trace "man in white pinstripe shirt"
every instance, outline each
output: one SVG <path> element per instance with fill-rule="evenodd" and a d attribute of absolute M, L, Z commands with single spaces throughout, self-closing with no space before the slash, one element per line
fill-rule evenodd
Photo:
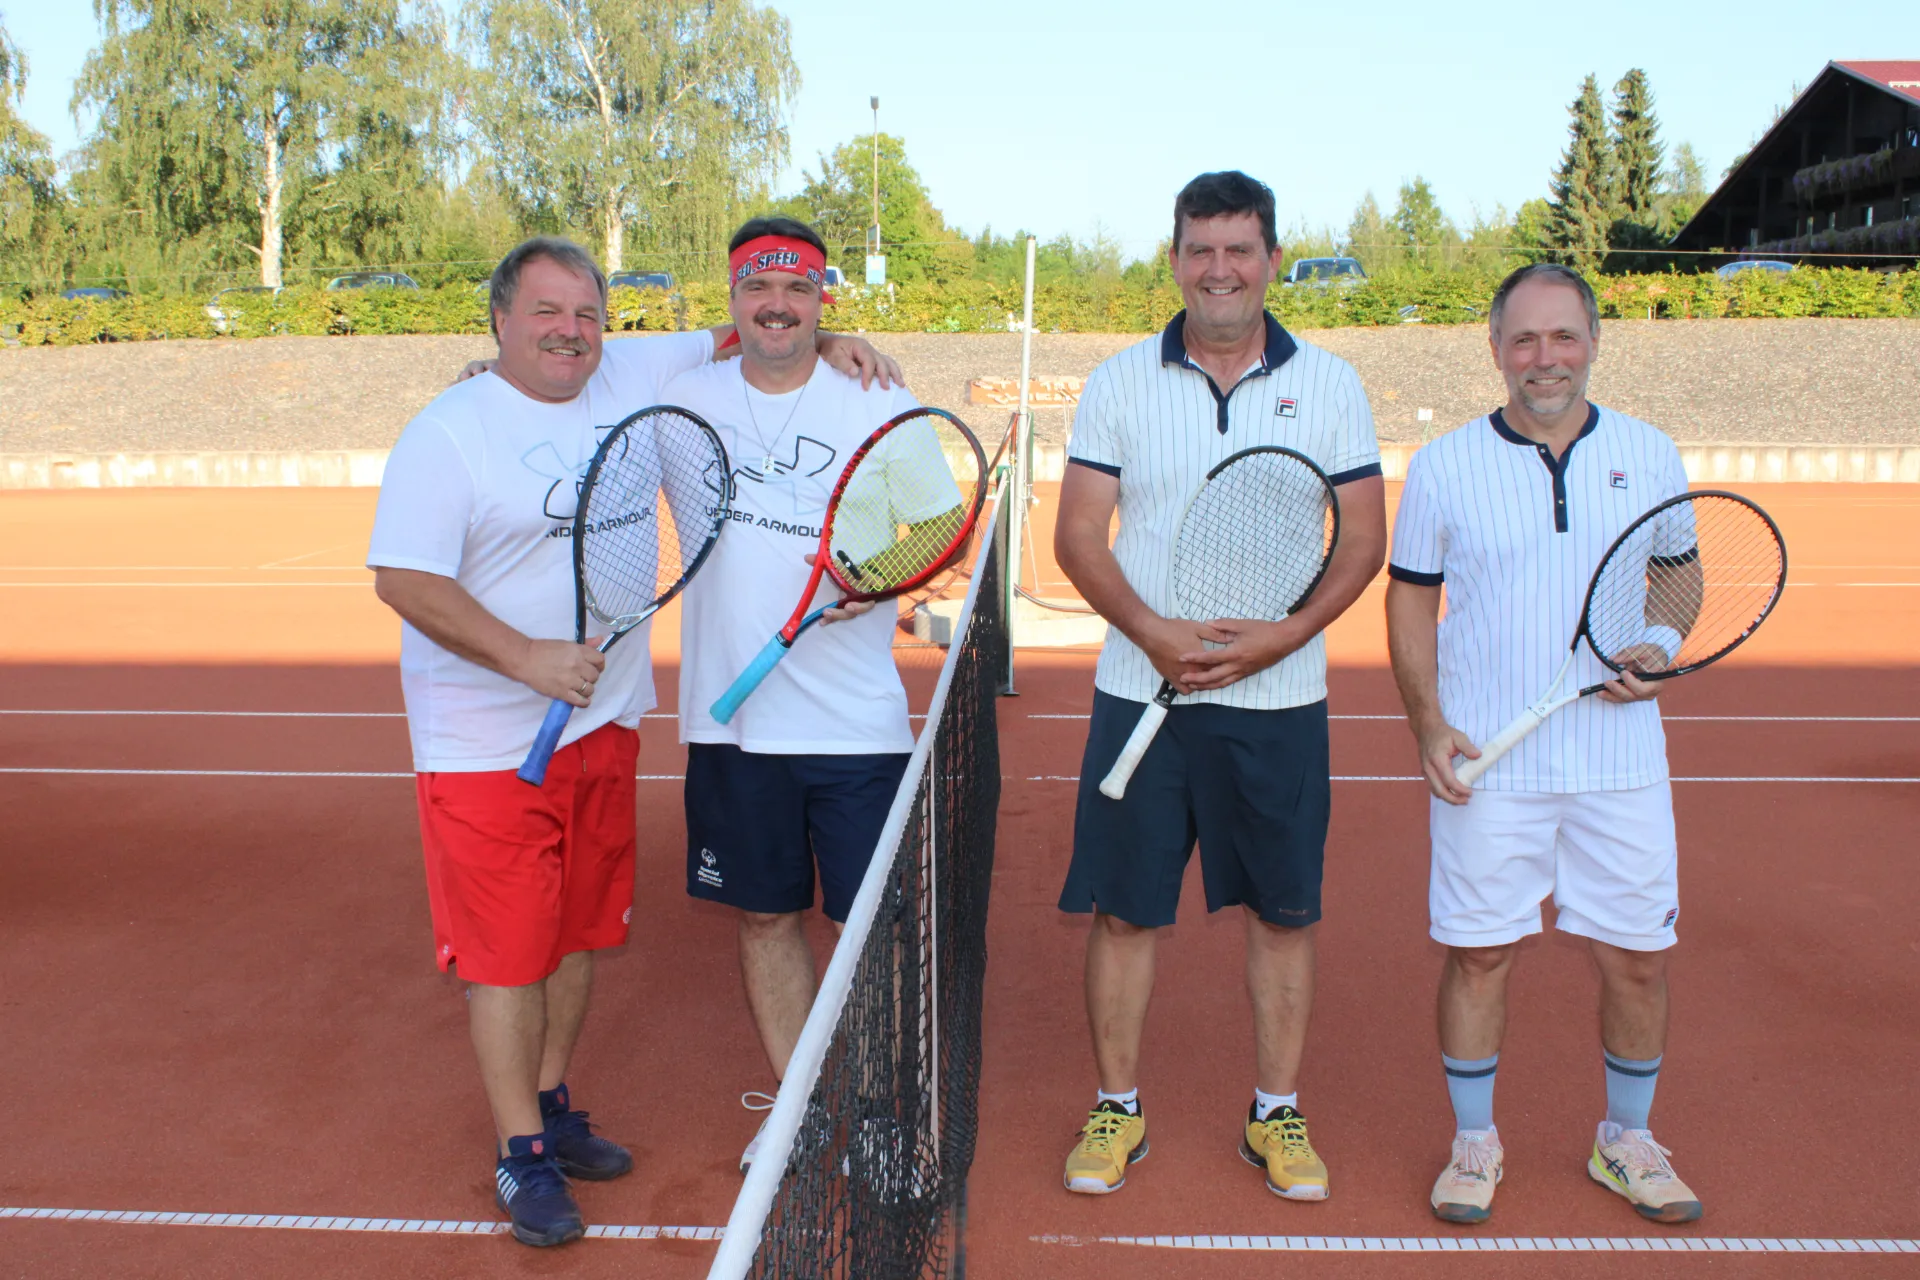
<path fill-rule="evenodd" d="M 1201 174 L 1177 197 L 1170 262 L 1187 307 L 1163 332 L 1105 361 L 1088 380 L 1076 418 L 1056 529 L 1056 559 L 1083 596 L 1112 626 L 1095 675 L 1095 701 L 1080 778 L 1073 857 L 1059 906 L 1093 914 L 1084 979 L 1100 1091 L 1065 1170 L 1067 1189 L 1095 1195 L 1115 1190 L 1148 1147 L 1136 1076 L 1159 929 L 1173 923 L 1184 868 L 1198 839 L 1208 909 L 1243 908 L 1255 1033 L 1256 1097 L 1237 1144 L 1242 1158 L 1263 1169 L 1270 1191 L 1293 1200 L 1326 1199 L 1328 1172 L 1309 1141 L 1296 1092 L 1314 986 L 1313 924 L 1320 918 L 1321 871 L 1330 800 L 1323 630 L 1359 596 L 1385 559 L 1384 490 L 1371 413 L 1357 377 L 1345 362 L 1288 334 L 1263 308 L 1280 263 L 1271 190 L 1242 173 Z M 1310 456 L 1334 480 L 1342 510 L 1340 539 L 1326 575 L 1307 603 L 1282 622 L 1171 617 L 1170 558 L 1181 516 L 1211 467 L 1253 445 L 1284 445 Z M 1164 677 L 1181 694 L 1120 801 L 1096 789 Z M 1117 510 L 1119 537 L 1109 550 L 1108 530 Z"/>
<path fill-rule="evenodd" d="M 1678 914 L 1677 853 L 1657 685 L 1623 672 L 1599 694 L 1558 711 L 1469 790 L 1454 774 L 1453 757 L 1470 756 L 1550 684 L 1576 628 L 1588 581 L 1615 538 L 1641 513 L 1688 487 L 1677 448 L 1655 427 L 1589 403 L 1584 393 L 1599 344 L 1598 305 L 1586 280 L 1566 267 L 1539 263 L 1513 272 L 1496 292 L 1490 311 L 1490 344 L 1509 391 L 1507 405 L 1436 440 L 1413 457 L 1396 520 L 1386 611 L 1393 665 L 1431 791 L 1431 936 L 1448 947 L 1438 995 L 1439 1042 L 1457 1126 L 1450 1159 L 1431 1193 L 1435 1215 L 1452 1222 L 1484 1222 L 1504 1167 L 1491 1099 L 1518 940 L 1542 929 L 1540 902 L 1551 893 L 1560 930 L 1587 938 L 1601 977 L 1601 1028 L 1607 1103 L 1588 1161 L 1589 1174 L 1653 1221 L 1693 1222 L 1703 1211 L 1647 1128 L 1668 1022 L 1665 960 Z M 1582 687 L 1612 674 L 1584 647 L 1573 675 Z"/>

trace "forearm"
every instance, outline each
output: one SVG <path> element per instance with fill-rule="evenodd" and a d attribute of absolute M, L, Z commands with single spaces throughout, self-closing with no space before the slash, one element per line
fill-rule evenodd
<path fill-rule="evenodd" d="M 1438 694 L 1437 659 L 1437 633 L 1439 586 L 1429 587 L 1393 580 L 1387 586 L 1386 611 L 1391 666 L 1410 724 L 1416 733 L 1443 721 Z"/>
<path fill-rule="evenodd" d="M 529 638 L 485 609 L 455 580 L 432 573 L 385 567 L 376 570 L 375 594 L 406 621 L 442 648 L 510 679 L 522 680 L 521 669 L 532 643 Z"/>
<path fill-rule="evenodd" d="M 1142 645 L 1143 632 L 1161 617 L 1145 603 L 1127 580 L 1106 540 L 1104 527 L 1096 533 L 1089 530 L 1070 530 L 1063 526 L 1058 530 L 1055 543 L 1056 559 L 1067 578 L 1091 608 L 1137 645 Z"/>

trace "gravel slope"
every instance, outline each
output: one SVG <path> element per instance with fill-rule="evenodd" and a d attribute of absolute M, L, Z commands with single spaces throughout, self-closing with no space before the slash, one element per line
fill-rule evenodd
<path fill-rule="evenodd" d="M 0 350 L 0 453 L 384 448 L 466 360 L 491 353 L 490 339 L 469 337 L 286 338 L 239 342 L 178 341 Z M 1920 444 L 1920 320 L 1754 320 L 1607 322 L 1592 392 L 1601 403 L 1649 419 L 1683 442 Z M 1309 331 L 1301 336 L 1353 362 L 1367 386 L 1382 440 L 1413 441 L 1481 414 L 1504 398 L 1480 328 L 1403 326 Z M 1005 411 L 964 404 L 966 382 L 977 376 L 1017 376 L 1020 344 L 1017 335 L 885 334 L 874 341 L 900 360 L 921 399 L 959 412 L 988 437 L 1005 423 Z M 1085 375 L 1102 359 L 1139 338 L 1133 335 L 1037 335 L 1032 368 L 1036 375 Z M 1043 439 L 1062 439 L 1066 414 L 1044 409 L 1036 421 Z M 1417 420 L 1421 407 L 1433 410 L 1431 425 Z"/>

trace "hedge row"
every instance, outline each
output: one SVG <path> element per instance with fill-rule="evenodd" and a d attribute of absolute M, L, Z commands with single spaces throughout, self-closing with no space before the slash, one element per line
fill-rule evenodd
<path fill-rule="evenodd" d="M 231 294 L 214 304 L 185 297 L 138 296 L 114 301 L 0 300 L 0 335 L 25 345 L 64 345 L 149 339 L 369 334 L 484 334 L 489 329 L 485 293 L 462 283 L 435 289 L 325 292 L 317 289 L 286 289 L 276 296 Z M 1803 269 L 1787 274 L 1751 270 L 1726 281 L 1709 274 L 1646 274 L 1595 277 L 1603 315 L 1610 318 L 1920 317 L 1920 270 L 1890 276 L 1863 270 Z M 1420 322 L 1448 324 L 1480 322 L 1499 277 L 1493 274 L 1403 271 L 1382 275 L 1352 289 L 1273 287 L 1268 304 L 1284 324 L 1299 329 Z M 847 289 L 828 315 L 831 328 L 875 332 L 1005 332 L 1023 305 L 1020 286 L 966 281 L 883 290 Z M 1152 284 L 1078 279 L 1051 284 L 1035 292 L 1035 327 L 1042 332 L 1150 332 L 1159 328 L 1182 307 L 1178 292 L 1168 281 Z M 615 331 L 654 331 L 711 326 L 727 320 L 724 285 L 693 283 L 674 294 L 618 289 L 611 298 L 609 328 Z"/>

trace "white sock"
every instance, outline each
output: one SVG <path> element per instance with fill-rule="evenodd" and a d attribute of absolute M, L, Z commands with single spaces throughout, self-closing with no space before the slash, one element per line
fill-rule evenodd
<path fill-rule="evenodd" d="M 1132 1114 L 1136 1115 L 1140 1114 L 1140 1107 L 1137 1086 L 1122 1093 L 1111 1093 L 1104 1090 L 1097 1091 L 1097 1103 L 1110 1101 L 1120 1103 Z"/>
<path fill-rule="evenodd" d="M 1255 1111 L 1260 1120 L 1265 1120 L 1278 1108 L 1284 1106 L 1297 1108 L 1298 1092 L 1281 1095 L 1267 1093 L 1256 1088 L 1255 1095 Z"/>

